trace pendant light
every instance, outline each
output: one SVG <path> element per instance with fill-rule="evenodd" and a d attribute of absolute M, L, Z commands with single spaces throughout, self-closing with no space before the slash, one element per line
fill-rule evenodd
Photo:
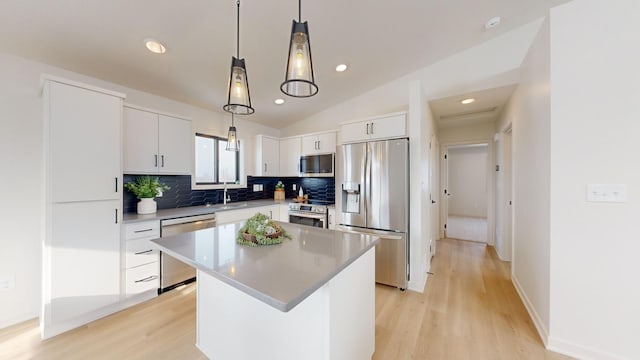
<path fill-rule="evenodd" d="M 232 123 L 230 127 L 228 132 L 227 143 L 225 150 L 228 151 L 235 151 L 235 152 L 239 151 L 239 141 L 238 143 L 236 128 L 234 122 L 234 115 L 236 114 L 231 113 L 232 121 Z"/>
<path fill-rule="evenodd" d="M 301 0 L 298 0 L 299 4 L 299 21 L 293 20 L 289 49 L 289 54 L 285 76 L 285 80 L 281 85 L 281 91 L 289 96 L 298 97 L 309 97 L 315 95 L 318 91 L 318 87 L 315 83 L 311 54 L 308 26 L 307 22 L 301 22 Z"/>
<path fill-rule="evenodd" d="M 240 0 L 236 1 L 237 7 L 237 57 L 232 57 L 231 70 L 229 80 L 228 99 L 227 104 L 223 106 L 223 110 L 237 115 L 249 115 L 255 112 L 251 105 L 245 60 L 240 58 L 239 52 L 240 32 L 239 28 L 240 16 Z"/>

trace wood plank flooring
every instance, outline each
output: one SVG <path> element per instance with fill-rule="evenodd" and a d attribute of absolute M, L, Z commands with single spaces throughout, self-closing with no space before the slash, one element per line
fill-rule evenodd
<path fill-rule="evenodd" d="M 509 264 L 499 260 L 493 248 L 477 243 L 447 239 L 438 241 L 438 253 L 433 262 L 425 293 L 404 292 L 385 286 L 376 286 L 376 350 L 373 360 L 424 359 L 570 359 L 561 355 L 545 350 L 526 311 L 509 279 Z M 195 286 L 191 285 L 45 341 L 40 341 L 37 319 L 0 330 L 0 359 L 206 359 L 195 346 Z"/>

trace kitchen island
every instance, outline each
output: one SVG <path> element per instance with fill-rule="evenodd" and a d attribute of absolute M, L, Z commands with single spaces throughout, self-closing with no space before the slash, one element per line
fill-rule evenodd
<path fill-rule="evenodd" d="M 153 240 L 163 251 L 197 268 L 197 347 L 208 357 L 215 360 L 240 359 L 315 359 L 347 360 L 370 359 L 375 348 L 375 249 L 378 239 L 373 236 L 336 231 L 286 223 L 278 223 L 293 237 L 278 245 L 251 247 L 236 244 L 236 235 L 244 222 L 239 222 Z"/>

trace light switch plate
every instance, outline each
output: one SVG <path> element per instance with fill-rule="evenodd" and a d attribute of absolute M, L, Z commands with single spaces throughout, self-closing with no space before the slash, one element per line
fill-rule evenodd
<path fill-rule="evenodd" d="M 599 202 L 622 203 L 627 203 L 628 201 L 627 184 L 588 184 L 586 197 L 588 202 Z"/>
<path fill-rule="evenodd" d="M 0 276 L 0 290 L 4 290 L 11 289 L 15 288 L 15 277 L 13 276 Z"/>

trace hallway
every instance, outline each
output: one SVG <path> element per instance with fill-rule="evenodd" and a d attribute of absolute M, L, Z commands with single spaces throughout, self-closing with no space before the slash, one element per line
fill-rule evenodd
<path fill-rule="evenodd" d="M 546 350 L 543 345 L 526 310 L 510 280 L 510 263 L 500 261 L 493 247 L 489 247 L 484 244 L 450 239 L 438 240 L 438 251 L 432 262 L 431 271 L 424 294 L 409 292 L 403 293 L 388 287 L 378 286 L 376 294 L 376 351 L 373 360 L 411 359 L 566 359 L 570 358 Z"/>

